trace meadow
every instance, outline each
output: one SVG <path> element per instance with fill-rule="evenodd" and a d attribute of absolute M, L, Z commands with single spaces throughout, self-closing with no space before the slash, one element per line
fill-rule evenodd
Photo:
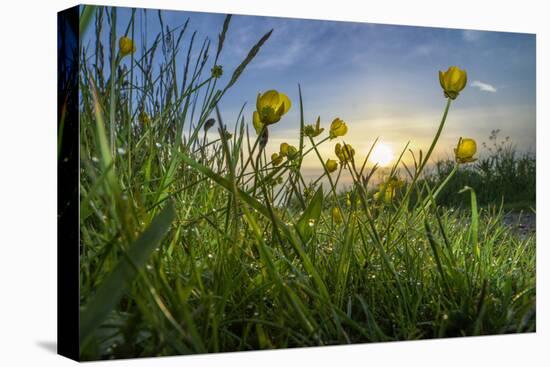
<path fill-rule="evenodd" d="M 406 146 L 380 182 L 375 182 L 380 167 L 367 165 L 368 156 L 346 144 L 346 135 L 354 132 L 342 119 L 324 123 L 304 114 L 308 95 L 292 101 L 282 92 L 259 86 L 258 95 L 242 97 L 257 102 L 254 116 L 240 115 L 236 121 L 227 121 L 219 104 L 228 90 L 239 87 L 238 81 L 272 33 L 260 35 L 241 64 L 232 71 L 223 67 L 224 40 L 231 27 L 231 16 L 227 16 L 216 41 L 198 40 L 186 23 L 174 30 L 167 27 L 143 49 L 136 50 L 133 41 L 139 32 L 134 10 L 128 24 L 117 24 L 117 8 L 83 7 L 80 28 L 95 35 L 95 42 L 79 50 L 80 126 L 80 323 L 81 359 L 88 360 L 234 351 L 530 332 L 536 331 L 535 232 L 522 235 L 502 220 L 510 206 L 520 203 L 523 210 L 535 211 L 535 157 L 521 155 L 507 142 L 481 158 L 470 140 L 457 137 L 455 158 L 433 164 L 431 155 L 466 81 L 466 72 L 454 66 L 441 73 L 441 121 L 434 121 L 432 144 L 415 153 Z M 288 110 L 299 111 L 295 132 L 299 145 L 281 144 L 279 151 L 266 151 L 270 127 L 288 116 Z M 302 162 L 306 156 L 317 157 L 321 174 L 314 182 L 303 179 Z M 343 174 L 352 175 L 353 185 L 343 188 L 338 181 Z M 319 145 L 334 146 L 334 156 L 321 156 Z M 228 72 L 231 77 L 222 85 L 219 78 Z M 403 156 L 412 157 L 413 165 L 404 164 Z M 101 42 L 108 33 L 108 43 Z"/>

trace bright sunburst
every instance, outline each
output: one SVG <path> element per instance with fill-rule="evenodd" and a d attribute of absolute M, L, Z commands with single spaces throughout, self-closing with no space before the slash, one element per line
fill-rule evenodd
<path fill-rule="evenodd" d="M 385 143 L 379 143 L 374 146 L 369 159 L 373 164 L 377 163 L 378 165 L 382 167 L 386 166 L 390 164 L 394 158 L 393 150 L 391 146 Z"/>

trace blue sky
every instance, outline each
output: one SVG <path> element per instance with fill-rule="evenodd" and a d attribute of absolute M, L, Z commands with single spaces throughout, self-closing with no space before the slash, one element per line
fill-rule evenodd
<path fill-rule="evenodd" d="M 427 149 L 436 130 L 445 102 L 438 79 L 438 71 L 455 64 L 468 72 L 468 85 L 452 106 L 447 123 L 434 157 L 449 157 L 459 136 L 475 138 L 480 143 L 487 140 L 491 130 L 500 128 L 502 137 L 509 136 L 521 151 L 535 152 L 535 35 L 528 34 L 344 22 L 235 15 L 232 19 L 220 61 L 225 71 L 222 85 L 260 37 L 271 29 L 275 29 L 272 35 L 237 83 L 219 104 L 227 124 L 232 127 L 242 104 L 246 102 L 245 119 L 250 124 L 257 93 L 270 89 L 276 89 L 287 94 L 294 103 L 289 113 L 270 129 L 268 152 L 277 150 L 281 141 L 297 142 L 299 121 L 298 82 L 302 87 L 306 122 L 313 122 L 319 114 L 325 129 L 336 116 L 348 123 L 349 133 L 344 139 L 355 146 L 359 158 L 364 157 L 371 143 L 377 136 L 397 154 L 409 140 L 414 150 Z M 198 40 L 208 37 L 213 43 L 213 54 L 225 15 L 189 12 L 165 11 L 165 24 L 171 28 L 181 25 L 190 17 L 189 29 L 198 31 Z M 149 10 L 147 14 L 147 39 L 150 43 L 160 30 L 157 13 Z M 122 32 L 128 20 L 129 9 L 119 8 L 118 32 Z M 325 157 L 333 156 L 334 141 L 322 148 Z M 306 168 L 315 171 L 319 164 L 313 158 L 305 162 Z M 143 11 L 138 11 L 138 24 L 145 24 Z M 181 52 L 179 62 L 184 63 L 185 52 Z M 190 35 L 190 31 L 184 39 L 185 48 Z M 137 36 L 138 52 L 141 40 Z"/>

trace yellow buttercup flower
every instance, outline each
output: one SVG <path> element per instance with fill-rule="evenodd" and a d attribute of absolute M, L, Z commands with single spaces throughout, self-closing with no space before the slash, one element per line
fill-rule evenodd
<path fill-rule="evenodd" d="M 151 120 L 148 114 L 144 111 L 142 111 L 138 116 L 138 121 L 143 125 L 148 125 L 151 121 Z"/>
<path fill-rule="evenodd" d="M 340 224 L 344 221 L 343 220 L 342 214 L 338 207 L 333 207 L 332 212 L 332 218 L 335 224 Z"/>
<path fill-rule="evenodd" d="M 298 151 L 297 148 L 285 142 L 282 142 L 280 146 L 280 151 L 279 155 L 282 157 L 286 157 L 290 160 L 293 160 L 298 155 Z"/>
<path fill-rule="evenodd" d="M 298 157 L 298 149 L 295 147 L 291 145 L 289 145 L 287 150 L 287 154 L 286 155 L 289 160 L 293 160 Z"/>
<path fill-rule="evenodd" d="M 290 146 L 288 143 L 284 142 L 280 144 L 280 154 L 283 156 L 287 156 L 288 152 L 288 150 Z"/>
<path fill-rule="evenodd" d="M 384 189 L 383 188 L 381 189 L 377 192 L 373 196 L 376 201 L 383 200 L 385 204 L 390 204 L 393 199 L 395 198 L 396 192 L 395 188 L 390 186 L 389 186 Z"/>
<path fill-rule="evenodd" d="M 344 136 L 347 132 L 347 126 L 345 122 L 339 118 L 335 118 L 337 119 L 334 119 L 332 123 L 331 123 L 329 135 L 331 139 L 335 138 L 339 136 Z"/>
<path fill-rule="evenodd" d="M 467 163 L 476 161 L 477 159 L 473 157 L 477 150 L 477 145 L 475 140 L 470 138 L 460 138 L 456 148 L 454 149 L 456 161 L 459 163 Z"/>
<path fill-rule="evenodd" d="M 257 97 L 256 106 L 256 110 L 253 114 L 253 124 L 258 134 L 260 133 L 264 126 L 276 123 L 281 119 L 283 115 L 287 113 L 291 107 L 291 101 L 286 95 L 275 90 L 269 90 L 262 94 L 260 92 Z"/>
<path fill-rule="evenodd" d="M 337 143 L 335 147 L 335 153 L 336 155 L 339 159 L 341 163 L 346 163 L 354 158 L 355 151 L 352 146 L 348 144 L 344 144 L 343 146 L 339 143 Z"/>
<path fill-rule="evenodd" d="M 399 189 L 405 185 L 405 182 L 395 177 L 391 177 L 387 182 L 379 184 L 379 191 L 374 194 L 374 199 L 378 201 L 379 200 L 383 200 L 385 204 L 390 204 L 396 196 Z"/>
<path fill-rule="evenodd" d="M 271 159 L 273 166 L 277 166 L 281 164 L 284 158 L 283 155 L 277 153 L 273 153 L 271 156 Z"/>
<path fill-rule="evenodd" d="M 260 134 L 262 130 L 264 125 L 261 120 L 260 117 L 259 113 L 256 111 L 254 111 L 253 114 L 253 125 L 257 134 Z"/>
<path fill-rule="evenodd" d="M 121 56 L 123 57 L 130 54 L 134 53 L 136 51 L 136 47 L 132 39 L 124 36 L 119 39 L 119 48 Z"/>
<path fill-rule="evenodd" d="M 307 136 L 311 137 L 315 137 L 321 134 L 324 130 L 324 128 L 320 128 L 320 116 L 319 116 L 316 122 L 316 125 L 306 125 L 304 128 L 304 134 Z"/>
<path fill-rule="evenodd" d="M 395 188 L 400 188 L 404 186 L 405 185 L 405 181 L 400 179 L 396 177 L 392 177 L 389 179 L 387 184 Z"/>
<path fill-rule="evenodd" d="M 331 173 L 337 170 L 338 166 L 338 164 L 336 160 L 328 159 L 325 164 L 325 166 L 328 172 Z"/>
<path fill-rule="evenodd" d="M 467 74 L 465 70 L 462 70 L 455 66 L 450 66 L 446 72 L 439 71 L 439 78 L 441 86 L 444 91 L 444 95 L 449 98 L 454 100 L 465 87 L 467 82 Z"/>

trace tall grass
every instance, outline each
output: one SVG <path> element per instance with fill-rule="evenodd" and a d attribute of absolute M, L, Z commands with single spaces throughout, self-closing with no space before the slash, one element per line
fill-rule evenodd
<path fill-rule="evenodd" d="M 482 144 L 485 154 L 474 164 L 463 167 L 455 173 L 438 197 L 438 203 L 447 206 L 463 206 L 464 202 L 461 197 L 455 194 L 466 185 L 472 187 L 476 191 L 479 203 L 483 205 L 493 205 L 498 206 L 502 204 L 507 208 L 514 209 L 534 209 L 536 197 L 536 160 L 533 153 L 525 152 L 519 152 L 509 137 L 499 139 L 499 130 L 493 130 L 488 140 Z M 455 166 L 455 162 L 451 160 L 441 160 L 436 162 L 433 171 L 425 177 L 431 186 L 443 180 L 449 175 Z"/>
<path fill-rule="evenodd" d="M 320 168 L 326 160 L 316 147 L 331 143 L 328 138 L 303 136 L 305 96 L 292 104 L 300 111 L 301 121 L 295 132 L 301 136 L 297 156 L 273 167 L 262 140 L 269 136 L 255 133 L 247 116 L 239 116 L 231 132 L 218 105 L 227 90 L 238 87 L 239 78 L 272 34 L 259 35 L 249 53 L 223 86 L 212 70 L 223 63 L 224 40 L 231 27 L 229 15 L 221 26 L 217 44 L 199 40 L 187 21 L 174 30 L 164 25 L 161 11 L 157 14 L 163 32 L 135 53 L 122 57 L 113 39 L 147 32 L 137 20 L 146 10 L 134 10 L 128 24 L 115 24 L 117 8 L 96 8 L 94 19 L 95 41 L 90 49 L 83 48 L 80 68 L 81 180 L 81 357 L 86 360 L 310 346 L 535 331 L 535 237 L 521 237 L 502 223 L 502 211 L 479 209 L 475 190 L 466 190 L 455 199 L 467 205 L 469 211 L 455 211 L 436 206 L 433 196 L 440 182 L 422 180 L 422 172 L 437 139 L 423 156 L 418 154 L 408 182 L 388 204 L 366 190 L 373 173 L 356 157 L 334 174 L 323 171 L 330 185 L 306 184 L 300 170 L 303 157 L 310 154 L 318 156 Z M 344 201 L 336 188 L 342 170 L 348 170 L 355 180 Z M 440 134 L 451 104 L 449 99 L 440 125 L 434 124 L 434 134 Z M 110 32 L 110 45 L 101 42 L 103 32 Z M 412 194 L 423 196 L 422 202 L 411 204 Z M 205 132 L 218 131 L 216 138 Z M 333 216 L 337 207 L 342 217 Z"/>

